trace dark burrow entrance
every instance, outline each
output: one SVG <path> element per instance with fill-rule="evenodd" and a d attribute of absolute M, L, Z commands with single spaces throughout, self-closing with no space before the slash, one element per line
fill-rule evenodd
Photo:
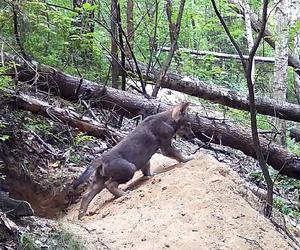
<path fill-rule="evenodd" d="M 0 180 L 0 191 L 4 191 L 9 193 L 9 197 L 17 200 L 21 200 L 26 201 L 30 204 L 34 211 L 35 216 L 53 219 L 60 217 L 68 206 L 69 205 L 78 198 L 79 195 L 74 192 L 71 187 L 64 190 L 60 190 L 55 187 L 44 187 L 38 183 L 32 183 L 31 179 L 25 178 L 15 178 L 11 176 L 6 176 L 5 180 Z"/>

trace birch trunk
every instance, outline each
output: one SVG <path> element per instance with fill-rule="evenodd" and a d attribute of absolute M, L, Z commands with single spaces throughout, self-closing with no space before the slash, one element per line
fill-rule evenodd
<path fill-rule="evenodd" d="M 251 15 L 251 10 L 248 2 L 246 1 L 248 0 L 240 0 L 239 3 L 242 7 L 243 5 L 244 13 L 245 25 L 246 31 L 246 35 L 248 46 L 248 51 L 250 52 L 254 44 L 253 37 L 251 22 L 251 18 L 250 13 Z M 251 75 L 252 83 L 255 84 L 255 57 L 253 60 L 252 66 L 252 70 Z"/>
<path fill-rule="evenodd" d="M 300 0 L 290 0 L 290 26 L 293 27 L 295 26 L 296 22 L 296 21 L 300 19 Z M 296 95 L 298 102 L 299 104 L 300 102 L 300 76 L 296 73 L 294 73 L 294 84 Z M 298 59 L 300 56 L 300 36 L 298 32 L 293 39 L 294 39 L 293 43 L 294 47 L 294 54 L 297 55 Z"/>
<path fill-rule="evenodd" d="M 283 103 L 286 99 L 287 80 L 288 74 L 287 76 L 288 70 L 288 35 L 289 37 L 288 18 L 289 8 L 288 0 L 281 0 L 276 7 L 275 12 L 275 27 L 276 31 L 275 48 L 275 53 L 274 76 L 274 87 L 273 98 Z M 285 121 L 280 120 L 275 118 L 275 126 L 280 134 L 280 141 L 282 145 L 285 145 L 286 124 Z"/>

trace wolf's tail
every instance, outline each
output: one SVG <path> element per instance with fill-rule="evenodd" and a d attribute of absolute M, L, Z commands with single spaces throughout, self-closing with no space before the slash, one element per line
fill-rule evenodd
<path fill-rule="evenodd" d="M 88 180 L 88 179 L 97 169 L 97 168 L 102 166 L 102 164 L 101 160 L 97 159 L 97 160 L 92 161 L 85 170 L 79 177 L 79 178 L 74 181 L 73 184 L 73 188 L 75 189 L 80 185 Z"/>

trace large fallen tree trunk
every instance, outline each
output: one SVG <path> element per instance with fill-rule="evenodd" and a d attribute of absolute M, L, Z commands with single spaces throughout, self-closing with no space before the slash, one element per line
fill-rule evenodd
<path fill-rule="evenodd" d="M 238 92 L 231 90 L 196 79 L 172 73 L 167 73 L 166 76 L 162 82 L 161 87 L 179 91 L 183 93 L 201 98 L 233 108 L 242 110 L 249 111 L 249 105 L 248 96 L 239 94 Z M 268 115 L 287 120 L 300 122 L 300 106 L 298 105 L 276 100 L 266 97 L 256 97 L 256 109 L 258 113 Z M 155 82 L 158 79 L 159 69 L 152 69 L 148 76 L 149 79 Z M 139 67 L 142 73 L 146 74 L 146 65 L 140 63 Z M 136 72 L 135 68 L 129 64 L 126 65 L 128 71 Z"/>
<path fill-rule="evenodd" d="M 103 86 L 96 83 L 68 75 L 53 68 L 42 66 L 38 72 L 40 81 L 45 82 L 44 87 L 46 86 L 62 97 L 67 99 L 86 98 L 97 97 L 94 103 L 98 106 L 107 109 L 113 109 L 118 113 L 130 117 L 134 117 L 138 115 L 150 115 L 170 108 L 170 106 L 151 99 L 149 100 L 143 97 L 108 87 L 104 88 Z M 234 123 L 213 120 L 201 117 L 199 113 L 191 112 L 189 114 L 191 121 L 193 130 L 197 138 L 203 141 L 208 141 L 241 150 L 246 154 L 255 158 L 256 157 L 251 134 L 248 130 L 241 127 Z M 268 164 L 281 173 L 296 179 L 300 179 L 300 159 L 296 156 L 279 146 L 265 139 L 261 138 L 261 145 Z M 29 82 L 36 81 L 36 73 L 35 69 L 39 66 L 24 65 L 18 73 L 18 78 Z"/>
<path fill-rule="evenodd" d="M 184 48 L 180 48 L 176 51 L 180 53 L 185 53 L 190 54 L 196 56 L 211 56 L 222 59 L 232 59 L 241 61 L 239 55 L 235 54 L 221 53 L 222 52 L 203 51 L 190 49 Z M 262 63 L 269 63 L 274 64 L 275 58 L 273 57 L 268 57 L 258 56 L 254 56 L 255 62 Z M 164 47 L 159 50 L 163 52 L 167 52 L 171 49 L 168 47 Z M 243 56 L 247 61 L 249 56 L 247 55 L 243 55 Z"/>
<path fill-rule="evenodd" d="M 12 91 L 6 90 L 1 90 L 0 92 L 7 94 L 12 95 L 17 107 L 43 116 L 48 117 L 52 119 L 61 123 L 68 124 L 68 125 L 95 137 L 103 139 L 110 138 L 110 139 L 114 136 L 110 132 L 108 128 L 97 122 L 92 120 L 87 117 L 81 117 L 76 113 L 68 109 L 59 108 L 52 106 L 45 102 L 32 97 L 25 94 L 16 94 Z"/>
<path fill-rule="evenodd" d="M 201 98 L 233 108 L 246 111 L 249 111 L 249 105 L 248 96 L 239 94 L 238 92 L 231 90 L 196 79 L 168 72 L 162 82 L 161 87 L 179 91 L 183 93 Z M 300 122 L 300 106 L 296 104 L 292 104 L 287 102 L 279 101 L 266 97 L 256 97 L 256 108 L 258 113 L 276 117 L 282 119 Z M 36 79 L 37 75 L 35 71 L 35 66 L 32 65 L 31 73 L 27 73 L 19 74 L 20 80 Z M 70 99 L 77 99 L 79 95 L 83 95 L 75 89 L 76 90 L 64 90 L 61 94 Z M 24 61 L 10 55 L 5 55 L 6 62 L 17 61 L 21 68 L 26 67 Z M 155 81 L 158 79 L 159 73 L 159 69 L 152 69 L 148 76 L 148 80 Z M 39 75 L 42 79 L 41 71 L 47 75 L 49 70 L 52 72 L 50 67 L 46 68 L 41 67 Z M 141 63 L 140 62 L 139 67 L 142 73 L 145 74 L 147 70 L 147 66 Z M 125 68 L 129 71 L 136 72 L 135 67 L 127 63 Z M 45 85 L 49 80 L 55 87 L 55 79 L 52 77 L 47 80 L 44 76 Z M 104 94 L 101 88 L 100 92 L 92 95 L 99 96 Z M 59 78 L 58 74 L 55 78 Z"/>

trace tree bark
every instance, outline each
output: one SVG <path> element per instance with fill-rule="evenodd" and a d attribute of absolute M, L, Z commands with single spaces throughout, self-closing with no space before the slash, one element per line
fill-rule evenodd
<path fill-rule="evenodd" d="M 168 24 L 170 29 L 173 27 L 172 31 L 170 31 L 170 34 L 171 48 L 169 52 L 168 56 L 163 65 L 160 71 L 158 79 L 153 90 L 152 95 L 154 97 L 156 97 L 161 86 L 161 84 L 171 64 L 172 59 L 176 50 L 178 45 L 177 44 L 180 31 L 182 15 L 183 15 L 184 8 L 185 4 L 185 0 L 181 0 L 180 2 L 180 6 L 176 22 L 174 25 L 172 22 Z M 170 5 L 171 7 L 171 0 L 167 0 L 167 6 Z M 167 13 L 172 10 L 167 8 Z M 172 14 L 173 13 L 169 13 L 168 16 Z"/>
<path fill-rule="evenodd" d="M 94 17 L 95 13 L 94 10 L 87 12 L 86 14 L 85 11 L 80 11 L 78 17 L 74 23 L 75 26 L 78 27 L 76 34 L 80 35 L 89 33 L 93 33 L 95 28 L 94 21 Z M 91 38 L 86 38 L 84 39 L 88 39 L 88 48 L 81 48 L 81 57 L 88 60 L 89 62 L 92 60 L 93 52 L 93 39 Z M 79 8 L 83 8 L 83 4 L 84 4 L 88 3 L 92 5 L 94 4 L 94 0 L 73 0 L 73 9 Z"/>
<path fill-rule="evenodd" d="M 161 87 L 170 89 L 208 100 L 217 103 L 233 108 L 246 111 L 249 111 L 249 103 L 248 96 L 239 94 L 238 92 L 231 90 L 199 80 L 176 74 L 168 73 L 166 75 L 161 83 Z M 258 97 L 256 99 L 256 109 L 258 113 L 288 120 L 300 122 L 300 106 L 298 105 L 276 100 L 266 97 Z M 160 70 L 154 69 L 148 74 L 148 79 L 154 82 L 158 81 L 159 74 Z M 139 63 L 139 67 L 144 75 L 146 72 L 146 66 Z M 134 71 L 136 70 L 130 65 L 126 64 L 127 70 Z"/>
<path fill-rule="evenodd" d="M 47 82 L 47 84 L 39 86 L 50 89 L 55 93 L 58 94 L 63 98 L 70 100 L 76 100 L 78 97 L 88 99 L 93 97 L 97 97 L 94 106 L 98 106 L 107 109 L 112 109 L 119 114 L 129 117 L 134 117 L 138 115 L 142 115 L 146 116 L 169 109 L 172 106 L 160 103 L 156 100 L 149 100 L 143 97 L 119 90 L 113 88 L 105 87 L 93 82 L 68 75 L 62 72 L 46 66 L 39 66 L 39 82 Z M 234 123 L 219 121 L 201 117 L 199 113 L 190 112 L 189 115 L 194 133 L 199 140 L 207 141 L 238 149 L 244 152 L 245 154 L 256 158 L 255 150 L 250 131 Z M 267 159 L 267 163 L 284 175 L 286 175 L 296 179 L 300 179 L 300 159 L 293 154 L 271 142 L 265 139 L 261 138 L 261 145 L 264 155 Z M 18 60 L 18 76 L 20 81 L 27 81 L 31 84 L 35 78 L 35 67 L 26 65 Z"/>
<path fill-rule="evenodd" d="M 112 67 L 111 66 L 112 83 L 111 87 L 118 89 L 119 85 L 119 73 L 120 75 L 119 69 L 118 48 L 118 42 L 117 44 L 118 38 L 118 27 L 117 22 L 118 24 L 117 15 L 118 11 L 117 1 L 119 0 L 111 0 L 111 53 L 112 59 L 111 63 Z"/>
<path fill-rule="evenodd" d="M 108 128 L 86 117 L 82 117 L 71 110 L 54 107 L 45 102 L 39 100 L 27 95 L 23 94 L 14 94 L 11 92 L 4 91 L 4 93 L 8 93 L 12 94 L 17 107 L 43 116 L 51 118 L 62 123 L 67 124 L 72 127 L 98 138 L 104 139 L 109 138 L 113 138 Z"/>
<path fill-rule="evenodd" d="M 295 27 L 297 20 L 299 20 L 300 18 L 300 0 L 291 0 L 290 3 L 290 27 Z M 298 31 L 295 35 L 293 43 L 293 53 L 300 58 L 300 36 Z M 294 73 L 294 83 L 295 91 L 297 98 L 299 104 L 300 102 L 300 75 Z"/>
<path fill-rule="evenodd" d="M 127 36 L 129 44 L 129 45 L 133 51 L 134 41 L 134 23 L 133 16 L 134 4 L 133 0 L 127 0 L 127 10 L 126 14 L 127 18 Z M 130 49 L 126 45 L 125 51 L 127 58 L 131 58 L 131 54 Z"/>
<path fill-rule="evenodd" d="M 21 200 L 17 200 L 10 198 L 8 194 L 5 192 L 0 190 L 0 211 L 7 213 L 12 216 L 17 218 L 25 216 L 32 216 L 34 215 L 34 211 L 31 206 L 27 201 Z"/>
<path fill-rule="evenodd" d="M 276 100 L 285 101 L 286 97 L 288 76 L 288 38 L 289 34 L 288 21 L 288 0 L 281 0 L 278 4 L 275 9 L 275 27 L 276 31 L 275 50 L 274 78 L 274 87 L 273 98 Z M 282 145 L 286 145 L 286 125 L 284 121 L 275 118 L 275 126 L 279 132 L 280 136 L 279 141 Z"/>
<path fill-rule="evenodd" d="M 244 5 L 244 17 L 245 23 L 246 35 L 248 46 L 248 51 L 250 52 L 254 44 L 252 31 L 250 15 L 250 7 L 248 1 L 249 0 L 239 0 L 240 3 L 243 7 Z M 252 70 L 251 75 L 252 83 L 255 84 L 255 57 L 252 64 Z"/>

